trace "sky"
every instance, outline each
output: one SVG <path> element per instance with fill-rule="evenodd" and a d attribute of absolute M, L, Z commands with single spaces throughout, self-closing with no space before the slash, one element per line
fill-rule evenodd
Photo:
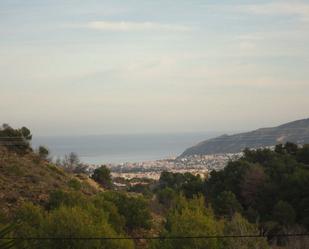
<path fill-rule="evenodd" d="M 0 122 L 10 124 L 15 127 L 28 126 L 34 134 L 42 135 L 107 134 L 124 133 L 225 131 L 248 130 L 261 127 L 278 125 L 285 122 L 309 117 L 309 1 L 296 1 L 192 0 L 159 0 L 155 1 L 141 0 L 0 0 Z"/>

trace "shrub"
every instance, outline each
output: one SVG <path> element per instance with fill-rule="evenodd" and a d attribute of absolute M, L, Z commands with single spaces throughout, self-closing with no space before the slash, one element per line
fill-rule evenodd
<path fill-rule="evenodd" d="M 93 181 L 94 180 L 102 186 L 106 188 L 111 188 L 112 186 L 112 182 L 110 170 L 105 166 L 104 165 L 94 170 L 94 172 L 92 176 Z"/>
<path fill-rule="evenodd" d="M 45 147 L 43 146 L 39 146 L 38 150 L 38 154 L 41 160 L 47 160 L 49 154 L 49 150 Z"/>
<path fill-rule="evenodd" d="M 108 200 L 114 203 L 118 209 L 119 213 L 120 214 L 125 217 L 125 227 L 130 231 L 134 230 L 139 228 L 150 229 L 151 225 L 151 216 L 147 200 L 143 197 L 139 196 L 139 197 L 128 196 L 124 193 L 112 192 L 104 193 L 104 197 Z"/>
<path fill-rule="evenodd" d="M 78 191 L 79 190 L 83 187 L 82 186 L 81 182 L 76 179 L 72 178 L 74 179 L 72 179 L 68 182 L 68 186 L 74 190 Z"/>
<path fill-rule="evenodd" d="M 167 222 L 165 228 L 161 235 L 164 236 L 205 236 L 218 235 L 222 234 L 223 225 L 215 220 L 214 216 L 211 210 L 205 208 L 204 203 L 205 202 L 203 197 L 195 197 L 189 201 L 181 195 L 178 200 L 175 208 L 171 209 L 167 217 Z M 215 239 L 188 239 L 184 240 L 164 240 L 154 243 L 154 248 L 167 249 L 186 249 L 190 248 L 203 249 L 205 248 L 210 249 L 219 249 L 221 245 L 219 240 Z"/>
<path fill-rule="evenodd" d="M 227 222 L 224 229 L 224 234 L 227 235 L 255 235 L 259 234 L 259 231 L 257 226 L 253 224 L 251 224 L 244 218 L 239 214 L 237 213 L 232 217 L 231 221 Z M 265 249 L 269 248 L 267 241 L 265 238 L 228 238 L 224 240 L 224 248 L 227 249 Z"/>
<path fill-rule="evenodd" d="M 61 206 L 49 212 L 44 211 L 40 208 L 36 207 L 31 204 L 28 204 L 19 211 L 18 218 L 20 224 L 16 233 L 19 237 L 37 237 L 68 238 L 66 239 L 56 239 L 37 241 L 31 240 L 15 247 L 18 249 L 26 248 L 37 249 L 41 248 L 48 249 L 85 249 L 83 248 L 92 249 L 119 249 L 129 249 L 133 248 L 133 242 L 129 240 L 89 240 L 69 239 L 71 238 L 116 237 L 121 237 L 121 234 L 117 234 L 110 224 L 108 222 L 105 215 L 100 215 L 99 211 L 95 216 L 92 208 L 88 209 L 76 206 L 72 207 L 66 206 Z"/>
<path fill-rule="evenodd" d="M 177 196 L 176 192 L 172 189 L 168 187 L 167 187 L 163 189 L 158 191 L 157 194 L 157 196 L 159 203 L 163 204 L 165 207 L 169 208 L 176 197 Z"/>

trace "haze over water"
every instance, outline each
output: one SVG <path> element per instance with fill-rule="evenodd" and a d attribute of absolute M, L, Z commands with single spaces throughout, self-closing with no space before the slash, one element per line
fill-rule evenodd
<path fill-rule="evenodd" d="M 222 134 L 222 132 L 201 132 L 197 133 L 185 133 L 163 134 L 133 134 L 109 135 L 67 136 L 33 137 L 33 146 L 36 147 L 43 145 L 49 148 L 54 158 L 61 157 L 72 152 L 74 152 L 78 154 L 82 162 L 93 164 L 132 162 L 136 162 L 161 159 L 178 156 L 180 154 L 187 148 L 203 140 Z"/>

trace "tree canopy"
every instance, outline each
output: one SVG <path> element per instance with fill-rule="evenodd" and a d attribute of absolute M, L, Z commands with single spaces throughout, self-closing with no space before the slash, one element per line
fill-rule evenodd
<path fill-rule="evenodd" d="M 0 145 L 5 146 L 8 150 L 13 151 L 19 154 L 24 154 L 30 151 L 32 151 L 30 144 L 30 142 L 32 138 L 31 132 L 27 127 L 23 127 L 19 129 L 14 129 L 10 126 L 7 124 L 3 124 L 0 128 Z"/>

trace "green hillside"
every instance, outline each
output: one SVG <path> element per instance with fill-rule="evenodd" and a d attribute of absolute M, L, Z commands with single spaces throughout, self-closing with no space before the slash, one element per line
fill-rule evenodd
<path fill-rule="evenodd" d="M 290 143 L 277 145 L 274 150 L 267 149 L 245 150 L 242 158 L 231 162 L 221 171 L 212 171 L 209 178 L 203 179 L 198 175 L 167 172 L 162 172 L 159 180 L 121 190 L 117 190 L 113 184 L 109 169 L 105 166 L 98 167 L 91 176 L 73 173 L 66 168 L 62 168 L 50 162 L 46 147 L 34 152 L 30 146 L 31 134 L 27 128 L 13 129 L 7 126 L 0 130 L 0 200 L 0 249 L 7 249 L 135 249 L 240 249 L 309 249 L 309 237 L 282 237 L 277 234 L 307 234 L 309 227 L 309 145 L 300 146 Z"/>

